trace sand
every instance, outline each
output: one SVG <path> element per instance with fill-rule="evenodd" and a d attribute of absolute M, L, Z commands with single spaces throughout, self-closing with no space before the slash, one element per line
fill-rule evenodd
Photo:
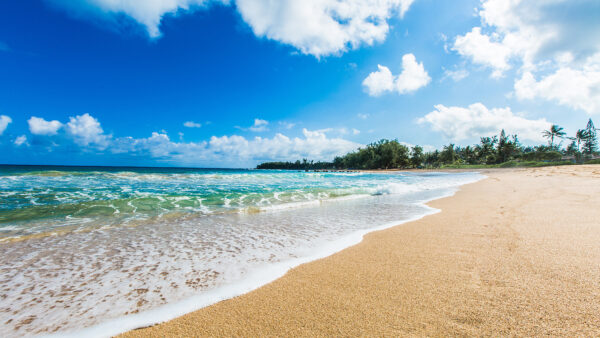
<path fill-rule="evenodd" d="M 329 257 L 299 266 L 281 278 L 252 292 L 211 306 L 159 325 L 129 332 L 125 336 L 139 337 L 192 336 L 435 336 L 443 335 L 478 336 L 519 335 L 600 336 L 600 166 L 569 166 L 532 169 L 513 169 L 486 172 L 488 179 L 465 186 L 454 196 L 428 203 L 442 212 L 417 221 L 367 235 L 361 243 Z"/>

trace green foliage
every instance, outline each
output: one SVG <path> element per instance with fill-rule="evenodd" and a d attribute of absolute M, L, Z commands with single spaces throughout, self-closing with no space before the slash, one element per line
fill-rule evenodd
<path fill-rule="evenodd" d="M 540 149 L 542 150 L 538 150 L 531 152 L 523 153 L 520 157 L 521 160 L 526 161 L 559 161 L 563 156 L 560 152 L 556 151 L 548 150 Z"/>
<path fill-rule="evenodd" d="M 517 135 L 507 135 L 503 129 L 498 136 L 486 137 L 481 137 L 479 144 L 463 147 L 448 143 L 441 151 L 437 150 L 424 152 L 422 147 L 416 146 L 410 149 L 396 140 L 389 140 L 383 139 L 358 149 L 343 156 L 336 157 L 332 162 L 315 162 L 306 160 L 293 162 L 269 162 L 261 164 L 256 168 L 263 169 L 294 169 L 303 170 L 326 169 L 378 169 L 415 168 L 469 168 L 473 169 L 482 168 L 528 167 L 571 164 L 574 162 L 581 163 L 597 154 L 598 146 L 596 134 L 597 130 L 590 118 L 585 129 L 578 130 L 574 137 L 566 137 L 562 127 L 553 124 L 549 130 L 544 131 L 543 135 L 549 139 L 549 144 L 532 147 L 523 147 L 520 143 Z M 555 144 L 556 138 L 572 140 L 566 149 L 561 149 L 561 143 Z M 585 163 L 598 163 L 597 159 Z"/>
<path fill-rule="evenodd" d="M 550 166 L 567 165 L 571 165 L 574 163 L 570 161 L 547 162 L 531 161 L 522 162 L 516 161 L 510 161 L 498 165 L 497 167 L 501 168 L 522 167 L 539 167 Z"/>
<path fill-rule="evenodd" d="M 598 150 L 598 145 L 596 133 L 597 130 L 594 125 L 590 117 L 587 124 L 584 135 L 583 142 L 583 153 L 589 156 Z"/>
<path fill-rule="evenodd" d="M 548 138 L 550 142 L 550 147 L 554 149 L 554 139 L 556 138 L 560 138 L 562 139 L 566 134 L 563 130 L 565 129 L 557 125 L 552 125 L 550 129 L 548 130 L 543 131 L 542 135 L 546 138 Z"/>
<path fill-rule="evenodd" d="M 454 144 L 450 144 L 446 146 L 445 145 L 440 155 L 440 160 L 442 163 L 446 163 L 451 164 L 455 163 L 458 157 L 455 151 L 455 146 Z"/>
<path fill-rule="evenodd" d="M 290 170 L 312 170 L 331 169 L 335 168 L 333 163 L 329 162 L 319 162 L 309 161 L 304 158 L 302 162 L 298 160 L 294 162 L 268 162 L 262 163 L 257 166 L 257 169 L 267 169 Z"/>
<path fill-rule="evenodd" d="M 423 152 L 423 148 L 417 145 L 415 146 L 414 146 L 411 153 L 410 164 L 415 168 L 420 168 L 422 167 L 424 162 L 425 162 L 425 156 Z"/>
<path fill-rule="evenodd" d="M 416 158 L 413 151 L 413 157 L 409 157 L 409 148 L 401 144 L 396 140 L 389 140 L 383 139 L 379 141 L 369 144 L 365 148 L 361 148 L 342 157 L 339 157 L 334 160 L 335 168 L 344 169 L 348 168 L 353 169 L 386 169 L 405 168 L 409 167 L 412 158 L 417 162 L 420 155 L 418 153 Z"/>
<path fill-rule="evenodd" d="M 462 165 L 456 164 L 448 165 L 444 165 L 440 168 L 447 169 L 478 169 L 501 168 L 529 167 L 543 167 L 548 166 L 569 165 L 573 165 L 574 163 L 570 161 L 547 162 L 533 161 L 518 161 L 512 160 L 504 163 L 487 165 L 489 164 L 482 164 L 468 165 L 470 164 Z"/>

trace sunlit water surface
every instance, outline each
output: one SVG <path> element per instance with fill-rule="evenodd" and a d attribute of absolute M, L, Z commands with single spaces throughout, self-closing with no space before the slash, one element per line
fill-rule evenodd
<path fill-rule="evenodd" d="M 226 285 L 242 282 L 252 273 L 267 271 L 271 266 L 312 256 L 333 242 L 341 243 L 350 236 L 382 225 L 410 219 L 433 212 L 421 202 L 452 194 L 460 185 L 480 180 L 482 176 L 475 173 L 327 173 L 276 171 L 134 168 L 28 167 L 0 167 L 0 334 L 5 337 L 77 330 L 122 317 L 213 292 Z"/>

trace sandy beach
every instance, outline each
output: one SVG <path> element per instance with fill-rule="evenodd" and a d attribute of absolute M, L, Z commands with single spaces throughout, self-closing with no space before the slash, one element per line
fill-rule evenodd
<path fill-rule="evenodd" d="M 129 332 L 123 335 L 132 337 L 199 336 L 419 336 L 430 335 L 499 336 L 517 335 L 596 336 L 600 334 L 600 166 L 566 166 L 544 168 L 499 170 L 484 172 L 488 179 L 464 186 L 453 196 L 428 203 L 443 212 L 393 228 L 368 234 L 361 243 L 329 257 L 296 267 L 281 278 L 252 292 L 214 305 L 162 324 Z"/>

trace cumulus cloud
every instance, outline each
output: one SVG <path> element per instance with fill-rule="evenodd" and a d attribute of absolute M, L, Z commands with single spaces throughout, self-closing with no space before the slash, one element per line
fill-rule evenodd
<path fill-rule="evenodd" d="M 525 72 L 520 79 L 516 81 L 514 87 L 517 98 L 523 100 L 540 98 L 556 102 L 574 109 L 579 109 L 591 114 L 600 114 L 600 62 L 589 62 L 580 69 L 576 69 L 569 67 L 564 67 L 559 69 L 555 72 L 543 77 L 538 81 L 531 72 Z"/>
<path fill-rule="evenodd" d="M 35 135 L 56 135 L 61 127 L 62 128 L 63 124 L 57 120 L 47 121 L 45 119 L 33 116 L 27 121 L 28 123 L 30 132 Z"/>
<path fill-rule="evenodd" d="M 363 86 L 370 96 L 379 96 L 383 94 L 394 90 L 394 84 L 395 78 L 391 72 L 388 68 L 384 66 L 378 65 L 378 71 L 373 72 L 368 75 L 365 79 L 362 84 Z"/>
<path fill-rule="evenodd" d="M 306 0 L 302 1 L 292 0 L 235 0 L 235 6 L 242 18 L 250 27 L 256 36 L 263 37 L 293 46 L 303 53 L 318 57 L 337 54 L 364 44 L 369 45 L 384 40 L 389 30 L 388 20 L 393 17 L 402 17 L 414 0 Z M 234 3 L 228 0 L 158 0 L 148 1 L 126 0 L 46 0 L 51 3 L 65 9 L 79 17 L 85 17 L 90 14 L 116 21 L 129 18 L 143 26 L 151 38 L 160 37 L 160 22 L 165 15 L 175 15 L 203 8 L 213 3 L 222 4 Z"/>
<path fill-rule="evenodd" d="M 65 145 L 60 142 L 73 142 L 84 152 L 100 151 L 105 154 L 111 153 L 140 158 L 147 158 L 181 165 L 238 166 L 254 166 L 257 162 L 272 160 L 295 160 L 301 158 L 308 158 L 316 160 L 330 160 L 337 156 L 358 148 L 360 144 L 338 137 L 332 137 L 327 134 L 339 130 L 330 128 L 318 130 L 302 129 L 302 137 L 292 137 L 279 133 L 272 137 L 260 137 L 248 138 L 237 135 L 212 136 L 209 140 L 198 142 L 184 142 L 182 138 L 183 134 L 179 132 L 179 141 L 172 140 L 165 131 L 154 132 L 147 138 L 121 137 L 115 137 L 105 134 L 98 119 L 88 114 L 69 117 L 69 122 L 63 125 L 64 136 L 55 140 L 54 146 L 59 147 Z M 13 142 L 16 146 L 28 145 L 26 135 L 16 138 Z M 252 127 L 261 128 L 269 124 L 266 120 L 256 119 Z"/>
<path fill-rule="evenodd" d="M 287 129 L 291 129 L 297 124 L 295 123 L 287 122 L 283 121 L 280 121 L 279 124 L 282 128 Z"/>
<path fill-rule="evenodd" d="M 173 142 L 166 134 L 155 132 L 149 138 L 137 139 L 129 137 L 116 139 L 111 149 L 114 153 L 123 153 L 146 154 L 154 158 L 185 164 L 200 164 L 205 163 L 236 166 L 243 165 L 255 165 L 257 161 L 276 160 L 295 160 L 301 158 L 308 158 L 318 160 L 329 160 L 338 155 L 343 154 L 360 146 L 359 144 L 339 138 L 331 138 L 327 136 L 325 131 L 311 131 L 303 129 L 303 137 L 289 137 L 280 133 L 270 138 L 257 137 L 250 139 L 237 135 L 212 136 L 209 141 L 184 143 L 185 142 Z"/>
<path fill-rule="evenodd" d="M 355 48 L 363 44 L 369 45 L 384 40 L 389 30 L 388 19 L 395 15 L 402 17 L 414 0 L 353 0 L 349 1 L 329 0 L 307 0 L 303 1 L 291 0 L 272 1 L 268 0 L 236 0 L 237 7 L 244 20 L 249 24 L 255 34 L 260 37 L 264 37 L 294 46 L 305 54 L 310 54 L 318 57 L 342 52 L 350 48 Z"/>
<path fill-rule="evenodd" d="M 548 61 L 563 59 L 565 54 L 573 55 L 573 61 L 582 60 L 600 51 L 600 20 L 596 20 L 600 12 L 600 7 L 595 0 L 570 1 L 566 0 L 484 0 L 478 13 L 482 22 L 482 27 L 474 27 L 468 34 L 456 36 L 453 49 L 462 55 L 469 57 L 473 62 L 489 66 L 497 75 L 510 68 L 509 59 L 513 57 L 520 60 L 525 70 L 531 70 Z M 488 33 L 481 33 L 484 27 Z"/>
<path fill-rule="evenodd" d="M 495 108 L 489 109 L 481 103 L 476 103 L 466 107 L 447 107 L 440 104 L 435 106 L 435 110 L 417 120 L 418 124 L 426 124 L 430 126 L 432 130 L 440 132 L 448 139 L 454 141 L 460 141 L 466 139 L 493 135 L 498 133 L 503 129 L 510 134 L 518 134 L 521 139 L 538 142 L 543 140 L 542 131 L 547 129 L 551 124 L 545 118 L 534 120 L 528 119 L 521 115 L 513 113 L 510 108 Z"/>
<path fill-rule="evenodd" d="M 72 136 L 75 142 L 80 145 L 85 146 L 92 144 L 102 148 L 107 147 L 109 136 L 105 134 L 98 120 L 87 113 L 86 114 L 70 117 L 66 127 L 67 133 Z"/>
<path fill-rule="evenodd" d="M 263 132 L 268 130 L 267 125 L 268 127 L 269 122 L 265 120 L 256 118 L 254 121 L 254 125 L 248 128 L 250 131 L 257 132 Z"/>
<path fill-rule="evenodd" d="M 188 128 L 201 128 L 203 124 L 195 122 L 191 121 L 188 121 L 183 124 L 183 125 Z"/>
<path fill-rule="evenodd" d="M 0 115 L 0 135 L 2 135 L 7 128 L 8 124 L 9 124 L 13 121 L 12 120 L 9 116 L 4 115 Z"/>
<path fill-rule="evenodd" d="M 22 136 L 18 136 L 14 141 L 14 143 L 16 146 L 20 146 L 24 144 L 27 145 L 27 139 L 26 135 L 20 135 Z"/>
<path fill-rule="evenodd" d="M 460 81 L 465 78 L 469 75 L 469 72 L 465 69 L 458 69 L 456 70 L 445 70 L 442 80 L 448 79 L 449 78 L 456 82 Z"/>
<path fill-rule="evenodd" d="M 144 27 L 150 37 L 155 38 L 161 36 L 160 27 L 161 19 L 166 15 L 175 15 L 182 12 L 188 12 L 204 6 L 211 2 L 219 2 L 221 1 L 198 0 L 155 0 L 149 1 L 127 0 L 46 0 L 50 3 L 65 9 L 72 13 L 77 17 L 85 17 L 91 15 L 99 16 L 111 21 L 117 21 L 126 18 L 130 18 Z"/>
<path fill-rule="evenodd" d="M 590 113 L 598 112 L 598 70 L 600 66 L 600 6 L 597 0 L 581 0 L 577 1 L 561 0 L 483 0 L 478 12 L 481 19 L 481 27 L 473 27 L 470 32 L 456 37 L 452 49 L 473 62 L 491 68 L 493 77 L 502 76 L 509 68 L 518 67 L 520 78 L 515 79 L 515 92 L 518 98 L 523 99 L 541 98 Z"/>
<path fill-rule="evenodd" d="M 487 35 L 481 34 L 481 27 L 474 27 L 472 31 L 463 36 L 457 36 L 453 49 L 462 55 L 470 58 L 474 63 L 490 67 L 493 69 L 492 77 L 498 77 L 502 76 L 503 72 L 510 68 L 509 62 L 512 52 L 509 47 L 500 42 L 492 41 L 491 37 Z"/>
<path fill-rule="evenodd" d="M 431 80 L 422 63 L 418 63 L 413 54 L 405 54 L 402 58 L 402 71 L 398 76 L 394 76 L 388 68 L 384 66 L 378 65 L 378 71 L 370 73 L 368 77 L 362 83 L 368 94 L 372 96 L 379 96 L 388 92 L 396 92 L 399 94 L 404 94 L 416 91 L 420 88 L 426 86 Z"/>

